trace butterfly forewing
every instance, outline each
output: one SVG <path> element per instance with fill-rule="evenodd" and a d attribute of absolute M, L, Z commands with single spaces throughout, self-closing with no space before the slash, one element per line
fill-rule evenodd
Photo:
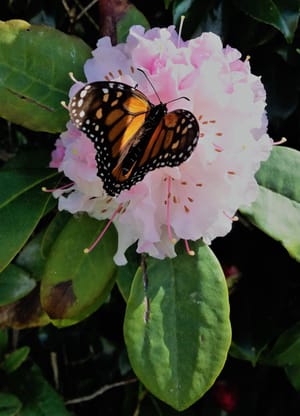
<path fill-rule="evenodd" d="M 104 188 L 110 195 L 115 194 L 114 185 L 114 181 L 118 180 L 112 173 L 114 169 L 126 155 L 132 145 L 137 133 L 143 124 L 148 113 L 153 106 L 141 92 L 129 85 L 117 82 L 110 82 L 103 81 L 88 84 L 76 94 L 75 94 L 70 103 L 70 117 L 76 127 L 85 133 L 94 142 L 96 151 L 96 159 L 98 170 L 98 174 L 102 179 L 104 183 Z"/>
<path fill-rule="evenodd" d="M 186 110 L 177 110 L 167 113 L 166 105 L 162 103 L 155 106 L 148 101 L 147 97 L 135 88 L 122 83 L 102 81 L 88 84 L 71 99 L 70 106 L 70 116 L 75 126 L 85 133 L 95 144 L 98 175 L 103 181 L 103 187 L 109 195 L 115 196 L 125 189 L 130 189 L 134 184 L 143 179 L 147 172 L 163 166 L 178 166 L 189 157 L 197 144 L 199 133 L 199 125 L 193 114 Z"/>

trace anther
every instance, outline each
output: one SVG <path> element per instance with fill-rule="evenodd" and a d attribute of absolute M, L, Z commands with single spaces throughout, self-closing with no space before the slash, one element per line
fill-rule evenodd
<path fill-rule="evenodd" d="M 69 76 L 73 82 L 78 83 L 79 82 L 75 77 L 73 72 L 69 72 Z"/>
<path fill-rule="evenodd" d="M 60 103 L 62 106 L 62 107 L 68 111 L 69 111 L 69 108 L 65 101 L 61 101 Z"/>
<path fill-rule="evenodd" d="M 193 256 L 195 255 L 195 251 L 190 249 L 189 244 L 187 240 L 184 240 L 186 250 L 187 254 L 191 255 L 189 256 Z"/>
<path fill-rule="evenodd" d="M 233 222 L 239 221 L 238 215 L 237 217 L 236 215 L 232 216 L 228 215 L 224 210 L 223 213 L 227 218 Z"/>
<path fill-rule="evenodd" d="M 275 142 L 273 142 L 273 146 L 275 146 L 283 144 L 287 142 L 287 139 L 284 137 L 282 137 L 279 141 Z"/>

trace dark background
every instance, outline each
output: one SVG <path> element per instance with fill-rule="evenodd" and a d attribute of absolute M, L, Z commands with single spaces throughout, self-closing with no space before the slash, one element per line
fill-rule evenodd
<path fill-rule="evenodd" d="M 211 416 L 230 413 L 242 416 L 276 416 L 295 415 L 300 413 L 300 395 L 291 385 L 283 369 L 268 365 L 268 352 L 280 334 L 300 320 L 300 281 L 299 266 L 288 255 L 281 245 L 268 237 L 245 221 L 239 221 L 228 236 L 214 242 L 212 247 L 225 269 L 233 265 L 240 271 L 230 296 L 234 346 L 244 353 L 241 360 L 237 358 L 236 349 L 232 349 L 224 369 L 215 385 L 199 402 L 181 414 Z M 193 0 L 187 14 L 182 35 L 186 38 L 198 35 L 203 31 L 212 31 L 220 35 L 224 43 L 241 50 L 244 58 L 249 55 L 253 73 L 261 76 L 267 92 L 267 109 L 270 136 L 276 141 L 286 136 L 287 146 L 300 150 L 299 84 L 300 80 L 300 56 L 296 49 L 300 47 L 298 28 L 293 42 L 289 44 L 278 30 L 243 13 L 234 1 Z M 30 358 L 39 365 L 48 381 L 54 385 L 53 368 L 50 358 L 51 351 L 55 353 L 59 374 L 57 390 L 67 399 L 90 394 L 104 385 L 135 376 L 131 372 L 126 353 L 122 332 L 122 326 L 125 304 L 116 287 L 106 304 L 95 314 L 76 326 L 59 330 L 51 326 L 39 329 L 22 330 L 18 334 L 19 345 L 30 345 L 31 351 Z M 1 0 L 0 20 L 19 18 L 35 23 L 53 26 L 67 33 L 72 33 L 82 37 L 93 49 L 101 33 L 98 2 L 88 10 L 88 16 L 84 15 L 76 21 L 81 9 L 91 4 L 89 0 L 68 1 L 69 11 L 61 1 L 15 0 Z M 172 415 L 179 414 L 144 391 L 137 382 L 123 387 L 114 388 L 95 399 L 67 407 L 77 415 L 133 415 L 138 406 L 138 397 L 142 398 L 139 415 Z M 34 133 L 0 119 L 0 137 L 1 159 L 27 148 L 42 146 L 52 150 L 56 136 L 42 133 Z M 144 14 L 152 26 L 165 26 L 173 23 L 174 14 L 183 1 L 170 2 L 169 8 L 165 8 L 165 2 L 157 0 L 145 1 L 138 0 L 133 2 Z"/>

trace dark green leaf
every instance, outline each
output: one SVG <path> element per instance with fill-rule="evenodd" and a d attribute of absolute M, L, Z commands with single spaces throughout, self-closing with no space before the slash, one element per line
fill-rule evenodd
<path fill-rule="evenodd" d="M 173 20 L 178 28 L 181 26 L 183 15 L 185 19 L 182 26 L 182 31 L 184 39 L 197 37 L 202 33 L 207 31 L 222 35 L 223 24 L 224 20 L 224 2 L 218 2 L 191 0 L 175 0 L 172 2 Z"/>
<path fill-rule="evenodd" d="M 3 370 L 8 374 L 13 372 L 17 370 L 27 358 L 31 349 L 27 346 L 26 346 L 19 348 L 12 352 L 7 355 L 1 365 L 2 370 Z"/>
<path fill-rule="evenodd" d="M 8 330 L 6 329 L 0 329 L 0 359 L 1 361 L 2 357 L 8 346 Z"/>
<path fill-rule="evenodd" d="M 286 331 L 282 333 L 276 342 L 271 351 L 266 358 L 268 363 L 272 365 L 283 366 L 300 366 L 300 323 L 298 323 Z"/>
<path fill-rule="evenodd" d="M 30 368 L 21 368 L 17 371 L 11 374 L 10 379 L 11 390 L 19 397 L 23 405 L 22 409 L 18 416 L 70 416 L 70 413 L 67 411 L 61 398 L 44 378 L 37 366 L 34 365 Z"/>
<path fill-rule="evenodd" d="M 83 64 L 90 55 L 90 49 L 84 42 L 79 39 L 65 34 L 55 29 L 45 26 L 35 26 L 21 20 L 13 20 L 6 22 L 0 22 L 0 116 L 10 121 L 36 131 L 59 132 L 63 130 L 68 119 L 68 113 L 61 105 L 61 100 L 68 100 L 67 92 L 72 83 L 68 73 L 73 71 L 78 77 L 83 77 Z"/>
<path fill-rule="evenodd" d="M 202 243 L 196 250 L 196 255 L 192 257 L 184 253 L 179 255 L 174 259 L 168 259 L 161 261 L 149 259 L 147 268 L 149 281 L 148 295 L 150 302 L 150 317 L 148 322 L 144 323 L 144 291 L 141 271 L 136 274 L 127 306 L 124 327 L 124 333 L 130 361 L 135 372 L 147 389 L 160 399 L 178 410 L 182 410 L 188 407 L 198 399 L 210 388 L 223 367 L 231 341 L 231 333 L 229 315 L 228 293 L 225 278 L 217 260 L 209 248 Z"/>
<path fill-rule="evenodd" d="M 128 262 L 125 266 L 119 266 L 117 270 L 117 284 L 120 291 L 125 301 L 127 301 L 129 297 L 132 283 L 134 277 L 136 273 L 141 261 L 140 256 L 136 252 L 136 246 L 134 245 L 127 250 L 126 255 Z"/>
<path fill-rule="evenodd" d="M 300 391 L 300 367 L 299 365 L 297 366 L 286 366 L 285 369 L 286 374 L 290 382 L 294 388 L 295 390 Z"/>
<path fill-rule="evenodd" d="M 257 175 L 257 180 L 260 185 L 258 199 L 249 207 L 242 207 L 241 211 L 250 221 L 267 234 L 276 240 L 280 241 L 287 250 L 291 256 L 300 262 L 300 172 L 299 168 L 300 164 L 300 153 L 295 150 L 282 147 L 275 147 L 272 151 L 270 158 L 263 163 Z"/>
<path fill-rule="evenodd" d="M 166 9 L 168 9 L 173 0 L 164 0 L 164 4 Z"/>
<path fill-rule="evenodd" d="M 259 21 L 270 25 L 279 30 L 285 37 L 288 42 L 292 42 L 299 20 L 299 1 L 297 0 L 236 0 L 235 3 L 242 11 Z"/>
<path fill-rule="evenodd" d="M 117 25 L 117 38 L 119 43 L 124 42 L 125 42 L 129 33 L 129 30 L 131 26 L 136 25 L 141 25 L 146 28 L 144 29 L 149 29 L 150 25 L 146 18 L 134 5 L 130 5 L 127 10 L 127 11 L 118 22 Z"/>
<path fill-rule="evenodd" d="M 44 169 L 49 166 L 51 156 L 48 149 L 37 148 L 33 149 L 22 148 L 22 151 L 16 154 L 16 156 L 8 160 L 5 164 L 3 168 L 4 171 L 10 170 L 14 170 L 14 169 L 18 170 L 22 169 L 26 170 L 39 169 Z"/>
<path fill-rule="evenodd" d="M 0 208 L 4 207 L 4 206 L 12 201 L 23 193 L 44 182 L 49 178 L 53 177 L 57 175 L 56 171 L 52 169 L 14 169 L 10 170 L 2 170 L 0 173 Z"/>
<path fill-rule="evenodd" d="M 61 211 L 63 212 L 58 212 L 47 228 L 43 236 L 43 237 L 41 245 L 41 250 L 43 257 L 47 257 L 49 253 L 52 246 L 56 240 L 62 229 L 70 219 L 71 218 L 71 214 L 66 211 Z"/>
<path fill-rule="evenodd" d="M 42 193 L 41 186 L 35 186 L 35 187 L 26 192 L 22 193 L 18 197 L 13 199 L 10 203 L 5 205 L 0 211 L 0 271 L 4 269 L 7 265 L 16 255 L 24 245 L 31 235 L 40 220 L 47 211 L 49 203 L 53 204 L 53 198 L 51 194 L 43 192 Z M 50 185 L 52 188 L 54 184 L 53 182 L 44 182 L 45 186 Z"/>
<path fill-rule="evenodd" d="M 238 344 L 233 341 L 231 344 L 230 350 L 229 352 L 231 356 L 237 359 L 242 360 L 249 361 L 254 366 L 256 365 L 261 355 L 266 347 L 266 344 L 259 349 L 257 348 L 253 345 L 246 345 Z"/>
<path fill-rule="evenodd" d="M 83 214 L 80 218 L 72 217 L 62 230 L 50 252 L 42 281 L 41 292 L 41 298 L 44 309 L 52 319 L 61 320 L 70 320 L 68 324 L 74 323 L 73 320 L 80 320 L 96 310 L 105 300 L 115 281 L 116 267 L 112 259 L 116 249 L 116 233 L 112 226 L 106 233 L 103 238 L 93 251 L 87 254 L 82 251 L 97 238 L 106 223 L 97 221 Z"/>
<path fill-rule="evenodd" d="M 31 277 L 38 281 L 41 279 L 46 260 L 44 256 L 42 255 L 41 244 L 44 234 L 45 233 L 39 233 L 32 238 L 23 248 L 15 260 L 15 264 L 21 267 L 29 272 Z"/>
<path fill-rule="evenodd" d="M 1 393 L 0 391 L 0 416 L 15 416 L 19 415 L 20 410 L 22 406 L 22 404 L 18 398 L 15 395 L 7 393 Z"/>
<path fill-rule="evenodd" d="M 0 274 L 0 306 L 6 305 L 14 302 L 22 298 L 32 291 L 36 284 L 35 280 L 30 278 L 30 275 L 23 269 L 13 264 L 11 264 L 3 270 Z"/>

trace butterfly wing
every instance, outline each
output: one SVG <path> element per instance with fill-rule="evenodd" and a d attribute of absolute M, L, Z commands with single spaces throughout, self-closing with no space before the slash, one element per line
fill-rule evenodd
<path fill-rule="evenodd" d="M 186 110 L 177 110 L 167 113 L 165 103 L 154 107 L 140 91 L 123 83 L 102 81 L 88 84 L 71 99 L 70 106 L 70 117 L 76 127 L 85 133 L 94 143 L 96 151 L 96 159 L 98 170 L 98 175 L 103 181 L 103 187 L 109 195 L 115 196 L 125 189 L 130 189 L 134 184 L 143 179 L 147 172 L 163 166 L 178 166 L 190 156 L 197 144 L 199 133 L 199 125 L 193 114 Z"/>
<path fill-rule="evenodd" d="M 103 180 L 104 188 L 108 194 L 113 195 L 118 193 L 123 189 L 122 184 L 130 176 L 131 172 L 130 168 L 120 171 L 119 167 L 140 135 L 140 131 L 144 124 L 147 115 L 153 106 L 142 93 L 135 88 L 123 83 L 101 81 L 88 84 L 82 89 L 74 95 L 70 102 L 70 115 L 71 119 L 77 128 L 84 132 L 94 143 L 96 151 L 96 159 L 98 170 L 98 176 Z"/>
<path fill-rule="evenodd" d="M 179 109 L 165 114 L 158 122 L 150 136 L 149 136 L 146 130 L 136 146 L 130 149 L 126 157 L 123 162 L 123 167 L 129 159 L 134 160 L 134 154 L 139 154 L 140 156 L 131 173 L 129 180 L 125 185 L 125 189 L 127 189 L 137 182 L 143 179 L 147 172 L 162 167 L 168 166 L 173 167 L 179 165 L 189 158 L 197 144 L 199 136 L 199 124 L 195 117 L 190 111 Z M 128 184 L 131 186 L 127 187 Z"/>

